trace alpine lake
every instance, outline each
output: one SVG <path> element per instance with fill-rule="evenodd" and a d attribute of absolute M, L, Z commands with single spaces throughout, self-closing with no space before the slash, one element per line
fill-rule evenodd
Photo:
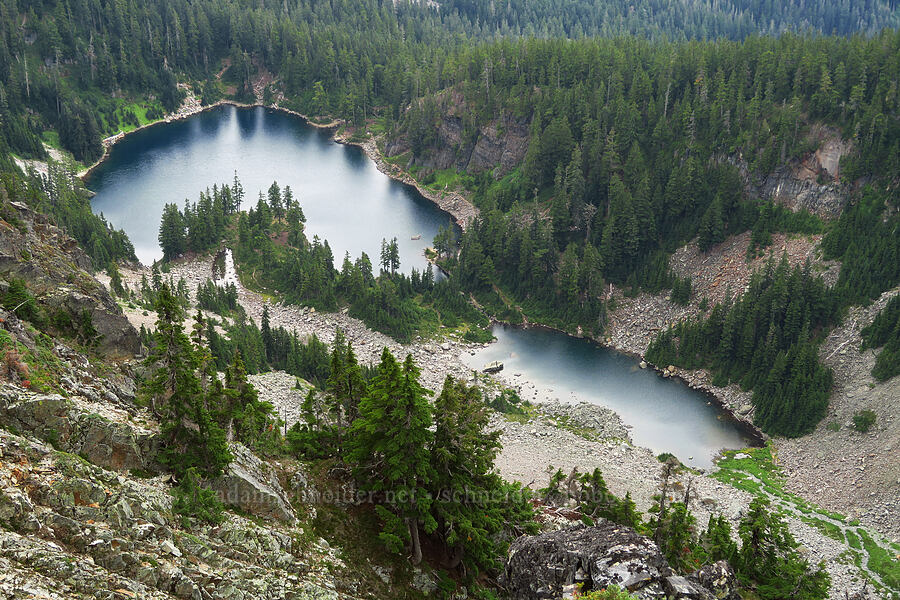
<path fill-rule="evenodd" d="M 329 132 L 308 125 L 301 117 L 261 107 L 247 108 L 220 106 L 182 120 L 158 124 L 127 135 L 111 148 L 108 156 L 84 181 L 95 194 L 91 206 L 115 227 L 124 229 L 134 244 L 138 258 L 146 265 L 162 256 L 157 237 L 164 204 L 196 202 L 201 191 L 214 185 L 231 184 L 236 173 L 245 191 L 243 209 L 255 204 L 259 192 L 265 194 L 272 182 L 291 187 L 306 216 L 307 236 L 328 241 L 338 267 L 347 252 L 353 260 L 363 251 L 377 264 L 383 239 L 397 238 L 403 271 L 427 268 L 424 252 L 440 228 L 453 223 L 451 218 L 410 186 L 397 182 L 380 172 L 360 148 L 334 143 Z M 596 403 L 615 410 L 630 429 L 633 442 L 659 453 L 670 452 L 692 467 L 708 467 L 722 448 L 740 448 L 754 443 L 754 437 L 704 393 L 692 389 L 676 379 L 661 377 L 651 369 L 640 369 L 636 359 L 554 330 L 494 325 L 495 342 L 471 355 L 466 353 L 462 359 L 475 370 L 492 361 L 502 361 L 506 371 L 521 375 L 515 380 L 540 397 Z"/>

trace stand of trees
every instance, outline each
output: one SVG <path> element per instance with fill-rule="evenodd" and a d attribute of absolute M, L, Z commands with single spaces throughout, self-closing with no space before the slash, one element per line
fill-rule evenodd
<path fill-rule="evenodd" d="M 79 180 L 62 165 L 50 164 L 46 176 L 31 170 L 23 176 L 11 168 L 7 170 L 0 163 L 0 200 L 23 202 L 36 211 L 46 214 L 59 226 L 78 242 L 82 249 L 90 256 L 94 270 L 103 270 L 111 263 L 121 261 L 137 261 L 133 246 L 124 231 L 113 229 L 102 215 L 95 215 L 91 210 L 89 194 Z"/>
<path fill-rule="evenodd" d="M 18 153 L 42 158 L 42 133 L 52 128 L 59 133 L 59 143 L 82 161 L 91 162 L 101 154 L 100 137 L 135 119 L 130 109 L 123 110 L 110 94 L 124 92 L 142 98 L 154 95 L 162 108 L 172 112 L 181 100 L 178 79 L 200 82 L 205 101 L 217 97 L 216 77 L 224 60 L 230 61 L 223 78 L 236 88 L 237 98 L 253 97 L 251 81 L 261 67 L 280 77 L 291 105 L 311 114 L 337 114 L 360 122 L 379 105 L 398 118 L 411 100 L 472 79 L 482 85 L 482 59 L 472 66 L 464 56 L 469 47 L 509 45 L 509 39 L 633 35 L 667 40 L 745 39 L 759 45 L 757 34 L 779 34 L 787 31 L 848 35 L 860 32 L 870 35 L 900 22 L 891 0 L 852 0 L 838 4 L 822 0 L 784 3 L 694 2 L 689 7 L 653 0 L 604 2 L 547 0 L 526 3 L 519 0 L 497 7 L 455 0 L 437 10 L 428 4 L 405 2 L 389 5 L 371 0 L 350 0 L 335 6 L 306 0 L 248 4 L 235 0 L 175 1 L 151 0 L 139 3 L 108 3 L 98 0 L 70 3 L 58 0 L 36 3 L 3 0 L 0 13 L 0 120 L 12 123 L 0 130 L 0 144 Z M 808 87 L 822 88 L 815 105 L 823 110 L 836 108 L 832 96 L 840 100 L 845 74 L 855 84 L 857 61 L 846 61 L 843 73 L 829 64 L 829 85 L 820 85 L 816 52 L 797 78 L 792 63 L 785 64 L 783 80 L 799 79 Z M 552 61 L 541 66 L 548 76 L 564 83 L 571 73 L 570 63 Z M 504 63 L 495 55 L 488 63 L 486 82 L 503 84 Z M 518 63 L 505 63 L 530 79 L 529 66 L 533 52 L 523 52 Z M 770 60 L 772 70 L 781 66 L 783 59 Z M 871 64 L 870 78 L 882 71 Z M 671 73 L 680 72 L 677 60 Z"/>
<path fill-rule="evenodd" d="M 333 255 L 328 243 L 315 236 L 310 241 L 305 234 L 305 215 L 289 187 L 281 189 L 275 181 L 249 210 L 238 212 L 243 196 L 242 183 L 236 178 L 232 185 L 213 186 L 212 191 L 202 194 L 199 203 L 187 203 L 183 213 L 174 203 L 166 206 L 160 227 L 159 240 L 167 261 L 187 251 L 203 252 L 219 247 L 224 239 L 231 239 L 236 260 L 246 281 L 282 293 L 286 301 L 312 306 L 320 310 L 333 310 L 347 305 L 351 315 L 361 319 L 370 327 L 405 342 L 421 331 L 435 330 L 442 325 L 449 327 L 468 326 L 464 336 L 471 341 L 489 340 L 488 319 L 469 304 L 455 280 L 436 280 L 430 263 L 423 273 L 413 269 L 409 276 L 398 271 L 400 265 L 396 239 L 383 241 L 377 276 L 369 256 L 364 253 L 354 261 L 345 255 L 340 271 L 335 268 Z"/>
<path fill-rule="evenodd" d="M 876 379 L 883 381 L 900 374 L 900 296 L 895 296 L 877 316 L 871 324 L 861 331 L 863 340 L 862 349 L 873 348 L 881 348 L 872 372 Z"/>
<path fill-rule="evenodd" d="M 500 447 L 498 432 L 487 433 L 488 413 L 478 390 L 448 376 L 433 406 L 427 398 L 432 394 L 419 383 L 419 370 L 409 355 L 401 364 L 386 347 L 378 364 L 368 378 L 356 360 L 352 347 L 338 334 L 332 348 L 330 371 L 323 398 L 316 398 L 312 392 L 304 404 L 304 419 L 289 430 L 286 439 L 294 451 L 308 458 L 334 457 L 347 463 L 360 490 L 371 498 L 383 527 L 379 537 L 391 552 L 409 552 L 415 564 L 422 559 L 423 536 L 443 552 L 442 562 L 474 581 L 480 572 L 496 570 L 501 565 L 505 542 L 504 532 L 536 531 L 528 494 L 518 486 L 505 483 L 494 470 L 493 461 Z"/>
<path fill-rule="evenodd" d="M 673 364 L 689 369 L 703 367 L 711 368 L 715 375 L 714 384 L 724 385 L 731 381 L 739 382 L 744 389 L 754 389 L 755 423 L 765 431 L 790 437 L 802 435 L 812 430 L 825 413 L 832 381 L 831 371 L 817 362 L 816 332 L 834 323 L 838 316 L 838 303 L 820 278 L 812 276 L 808 265 L 791 269 L 784 257 L 777 267 L 771 259 L 766 268 L 752 276 L 748 291 L 738 300 L 714 307 L 707 319 L 687 321 L 661 333 L 650 345 L 646 354 L 649 361 L 662 365 Z"/>
<path fill-rule="evenodd" d="M 195 477 L 195 471 L 209 478 L 220 474 L 233 458 L 227 444 L 233 441 L 240 442 L 261 453 L 272 452 L 280 447 L 280 429 L 271 404 L 259 401 L 256 391 L 247 381 L 245 369 L 239 353 L 227 368 L 224 382 L 217 377 L 215 362 L 204 340 L 205 323 L 198 312 L 190 337 L 183 329 L 184 312 L 180 301 L 165 283 L 159 287 L 156 301 L 157 321 L 150 352 L 145 362 L 151 371 L 142 387 L 142 395 L 159 421 L 165 443 L 161 453 L 161 461 L 180 477 Z"/>

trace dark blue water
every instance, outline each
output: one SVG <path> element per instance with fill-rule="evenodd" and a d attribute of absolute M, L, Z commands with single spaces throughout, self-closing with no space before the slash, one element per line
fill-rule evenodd
<path fill-rule="evenodd" d="M 681 381 L 661 377 L 651 369 L 640 369 L 636 359 L 604 348 L 592 342 L 542 328 L 521 328 L 498 325 L 492 329 L 497 341 L 465 359 L 472 368 L 479 369 L 489 361 L 503 361 L 505 374 L 522 373 L 515 381 L 523 385 L 523 399 L 558 399 L 562 401 L 587 401 L 614 409 L 629 426 L 632 439 L 636 445 L 647 447 L 656 453 L 671 452 L 687 465 L 708 468 L 721 448 L 741 448 L 752 444 L 754 440 L 744 435 L 742 428 L 710 401 L 706 395 L 690 388 Z"/>
<path fill-rule="evenodd" d="M 298 117 L 260 107 L 245 109 L 225 105 L 181 121 L 156 125 L 125 137 L 113 147 L 107 160 L 91 173 L 85 184 L 97 194 L 91 203 L 95 212 L 103 214 L 115 227 L 124 229 L 134 244 L 139 260 L 148 264 L 161 256 L 157 237 L 163 205 L 174 202 L 182 207 L 186 198 L 195 203 L 201 190 L 214 184 L 231 183 L 236 170 L 245 190 L 244 208 L 256 203 L 258 192 L 265 192 L 273 181 L 291 187 L 307 218 L 307 236 L 329 240 L 338 269 L 347 250 L 354 259 L 364 250 L 377 266 L 382 238 L 398 237 L 402 270 L 425 269 L 424 248 L 430 245 L 440 226 L 449 224 L 452 219 L 413 189 L 382 174 L 360 149 L 334 143 L 328 134 L 310 126 Z"/>

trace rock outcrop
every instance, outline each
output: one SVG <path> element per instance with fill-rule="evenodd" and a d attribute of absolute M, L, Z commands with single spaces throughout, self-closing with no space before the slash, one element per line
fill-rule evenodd
<path fill-rule="evenodd" d="M 736 600 L 734 575 L 727 563 L 717 564 L 703 572 L 684 577 L 676 575 L 653 541 L 630 528 L 607 522 L 591 527 L 581 525 L 533 536 L 522 536 L 512 543 L 501 580 L 510 596 L 522 600 L 558 599 L 572 592 L 579 583 L 583 590 L 598 590 L 614 585 L 629 591 L 639 598 L 652 599 Z"/>
<path fill-rule="evenodd" d="M 261 526 L 231 513 L 221 525 L 192 527 L 190 533 L 179 529 L 180 518 L 172 513 L 172 498 L 164 478 L 140 479 L 102 469 L 75 455 L 56 451 L 44 444 L 0 429 L 0 598 L 45 598 L 56 600 L 79 598 L 128 598 L 209 600 L 214 599 L 299 598 L 331 600 L 353 598 L 354 594 L 337 593 L 333 571 L 340 574 L 347 569 L 335 550 L 317 542 L 300 542 L 298 529 L 285 529 L 276 524 Z"/>
<path fill-rule="evenodd" d="M 523 161 L 528 147 L 530 119 L 516 117 L 508 113 L 479 127 L 474 131 L 467 131 L 465 121 L 467 108 L 462 97 L 451 92 L 444 95 L 443 100 L 450 100 L 443 105 L 434 143 L 420 156 L 415 157 L 415 164 L 423 168 L 438 170 L 452 168 L 474 174 L 492 170 L 497 178 L 506 175 Z M 389 140 L 385 145 L 385 156 L 393 156 L 404 153 L 410 149 L 409 141 L 402 136 Z"/>
<path fill-rule="evenodd" d="M 0 420 L 7 428 L 28 433 L 52 444 L 61 450 L 80 455 L 93 463 L 112 470 L 121 471 L 136 469 L 147 471 L 153 469 L 159 445 L 158 437 L 151 431 L 125 421 L 127 414 L 121 414 L 119 421 L 91 410 L 108 412 L 115 410 L 106 405 L 95 406 L 55 394 L 48 395 L 32 393 L 10 386 L 3 386 L 0 390 Z"/>
<path fill-rule="evenodd" d="M 296 518 L 285 493 L 270 465 L 262 461 L 241 444 L 232 444 L 231 449 L 234 459 L 227 467 L 224 474 L 209 483 L 209 487 L 217 492 L 221 501 L 227 505 L 235 506 L 249 513 L 294 524 Z"/>
<path fill-rule="evenodd" d="M 131 357 L 141 351 L 141 344 L 137 333 L 105 288 L 90 275 L 91 260 L 75 241 L 62 230 L 51 223 L 47 217 L 18 202 L 10 202 L 8 206 L 15 224 L 0 218 L 0 278 L 20 278 L 25 280 L 29 289 L 50 313 L 63 311 L 75 317 L 86 311 L 90 314 L 93 326 L 99 335 L 98 348 L 104 353 L 111 356 Z"/>
<path fill-rule="evenodd" d="M 799 160 L 794 160 L 764 177 L 750 171 L 747 161 L 740 155 L 718 156 L 715 160 L 732 164 L 739 169 L 746 189 L 751 196 L 771 200 L 795 211 L 802 209 L 826 219 L 838 217 L 849 198 L 851 188 L 847 182 L 842 182 L 840 175 L 840 159 L 851 151 L 851 144 L 840 138 L 839 133 L 814 125 L 810 134 L 810 140 L 817 148 Z"/>

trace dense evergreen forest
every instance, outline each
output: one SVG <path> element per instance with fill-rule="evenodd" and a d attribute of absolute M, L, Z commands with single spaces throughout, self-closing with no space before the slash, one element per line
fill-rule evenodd
<path fill-rule="evenodd" d="M 527 152 L 519 165 L 462 174 L 482 214 L 460 241 L 436 240 L 440 261 L 452 273 L 449 282 L 435 282 L 431 273 L 398 274 L 388 239 L 376 273 L 369 257 L 345 258 L 339 270 L 326 241 L 304 238 L 302 211 L 288 192 L 274 187 L 245 213 L 239 212 L 242 191 L 231 185 L 215 188 L 183 210 L 167 207 L 160 238 L 168 258 L 187 250 L 210 250 L 225 236 L 237 243 L 237 259 L 256 284 L 278 290 L 288 299 L 327 309 L 345 306 L 372 326 L 404 340 L 440 325 L 485 324 L 462 296 L 468 293 L 490 312 L 512 321 L 524 317 L 596 335 L 602 332 L 607 307 L 600 299 L 605 283 L 617 283 L 631 292 L 671 290 L 673 302 L 691 302 L 692 281 L 671 275 L 667 254 L 695 237 L 704 251 L 733 234 L 752 229 L 751 253 L 764 252 L 773 232 L 826 233 L 825 254 L 845 264 L 826 311 L 811 297 L 798 331 L 785 332 L 786 308 L 762 297 L 788 276 L 761 274 L 761 284 L 716 314 L 750 321 L 740 307 L 750 302 L 773 307 L 769 319 L 753 317 L 755 330 L 743 338 L 749 352 L 766 355 L 756 367 L 731 368 L 741 355 L 717 348 L 693 348 L 673 334 L 657 346 L 681 362 L 718 368 L 721 381 L 736 380 L 766 399 L 783 395 L 758 374 L 785 361 L 786 386 L 812 376 L 827 398 L 827 377 L 802 360 L 849 303 L 866 302 L 897 282 L 896 194 L 889 191 L 900 176 L 900 35 L 893 3 L 883 1 L 811 2 L 568 2 L 446 3 L 437 8 L 426 3 L 181 1 L 132 4 L 100 1 L 23 3 L 0 1 L 0 110 L 4 147 L 20 156 L 43 157 L 45 143 L 66 148 L 80 161 L 90 162 L 100 155 L 99 137 L 173 109 L 180 103 L 179 82 L 191 85 L 207 103 L 223 96 L 251 99 L 253 79 L 268 73 L 274 83 L 263 91 L 264 98 L 315 115 L 343 117 L 352 125 L 371 126 L 408 153 L 393 160 L 427 173 L 439 145 L 442 121 L 454 110 L 462 126 L 459 154 L 474 143 L 484 126 L 514 123 L 528 128 Z M 853 148 L 840 162 L 840 182 L 868 182 L 836 224 L 747 197 L 746 179 L 766 176 L 806 156 L 827 136 L 845 139 Z M 70 229 L 99 265 L 133 256 L 127 240 L 91 215 L 75 184 L 65 187 L 60 175 L 23 185 L 13 174 L 7 187 L 10 197 L 41 188 L 32 201 Z M 807 430 L 822 410 L 812 407 L 799 425 L 783 429 L 757 411 L 761 426 L 793 435 Z M 800 274 L 805 288 L 821 286 L 807 274 Z M 485 331 L 473 326 L 467 333 L 477 340 Z M 821 173 L 825 183 L 838 175 Z"/>
<path fill-rule="evenodd" d="M 217 97 L 213 77 L 223 68 L 238 97 L 248 97 L 253 73 L 263 67 L 281 79 L 289 103 L 307 112 L 365 118 L 376 107 L 385 107 L 397 118 L 411 100 L 480 76 L 483 65 L 470 63 L 470 48 L 500 38 L 638 34 L 661 39 L 743 38 L 756 34 L 789 31 L 847 35 L 856 32 L 874 33 L 884 27 L 896 27 L 900 18 L 888 0 L 847 0 L 843 2 L 712 2 L 701 0 L 672 3 L 647 0 L 638 3 L 546 0 L 535 2 L 482 3 L 451 1 L 436 9 L 427 3 L 350 0 L 345 2 L 212 0 L 200 2 L 154 0 L 140 3 L 108 2 L 102 0 L 23 2 L 4 0 L 0 7 L 0 117 L 4 122 L 4 143 L 17 154 L 43 157 L 42 139 L 49 128 L 58 132 L 58 142 L 82 161 L 93 161 L 100 153 L 99 137 L 140 118 L 138 107 L 116 100 L 113 95 L 153 96 L 152 115 L 179 105 L 178 79 L 202 82 L 205 99 Z M 857 85 L 857 64 L 845 61 L 845 82 L 832 70 L 838 95 L 842 85 Z M 814 86 L 821 75 L 818 51 L 803 80 Z M 489 71 L 505 64 L 493 60 Z"/>
<path fill-rule="evenodd" d="M 431 263 L 422 273 L 414 268 L 409 276 L 401 272 L 397 240 L 383 240 L 381 252 L 375 265 L 365 252 L 354 261 L 347 254 L 338 270 L 327 240 L 306 238 L 304 212 L 288 186 L 282 190 L 275 181 L 247 211 L 238 211 L 245 194 L 240 180 L 236 177 L 231 184 L 216 185 L 202 193 L 197 203 L 186 202 L 184 210 L 171 203 L 164 209 L 158 238 L 166 260 L 173 259 L 188 251 L 205 252 L 218 248 L 225 239 L 233 249 L 244 280 L 249 286 L 279 291 L 287 301 L 306 305 L 321 310 L 333 310 L 347 306 L 351 315 L 361 319 L 369 326 L 402 341 L 408 341 L 418 334 L 434 333 L 441 327 L 462 328 L 463 337 L 470 341 L 490 340 L 487 318 L 466 301 L 456 280 L 435 277 Z"/>

